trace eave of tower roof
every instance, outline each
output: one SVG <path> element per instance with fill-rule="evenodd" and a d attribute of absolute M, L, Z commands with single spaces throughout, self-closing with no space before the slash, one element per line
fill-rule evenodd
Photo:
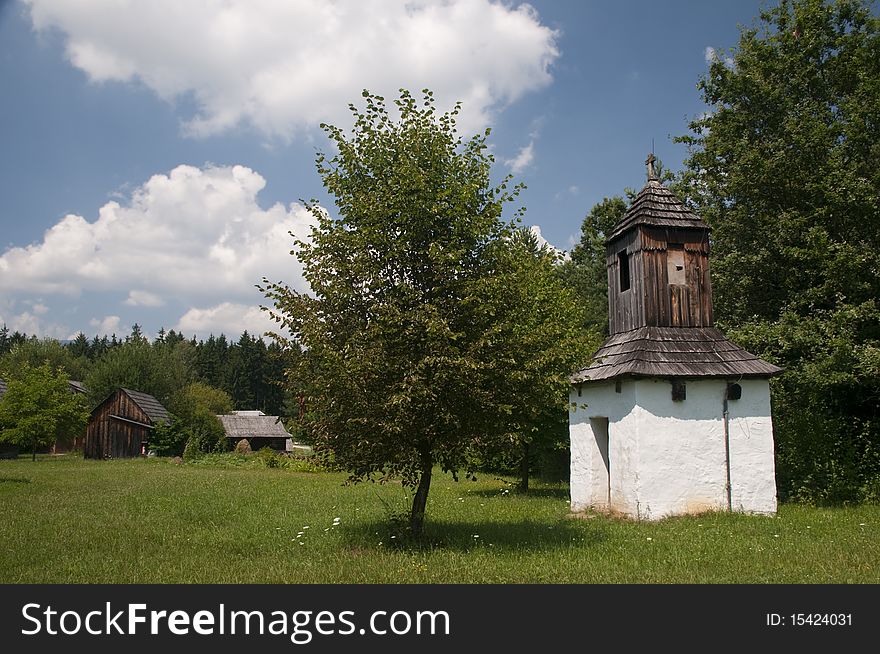
<path fill-rule="evenodd" d="M 710 230 L 708 225 L 686 207 L 674 193 L 665 187 L 656 179 L 649 179 L 644 188 L 641 190 L 625 215 L 608 236 L 606 240 L 610 241 L 636 225 L 646 225 L 677 228 L 689 228 L 705 230 Z"/>

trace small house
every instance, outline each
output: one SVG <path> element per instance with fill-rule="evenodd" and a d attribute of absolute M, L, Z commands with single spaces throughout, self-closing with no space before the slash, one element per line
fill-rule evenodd
<path fill-rule="evenodd" d="M 146 393 L 122 388 L 113 392 L 91 412 L 86 432 L 84 451 L 84 457 L 93 459 L 122 458 L 131 458 L 145 454 L 150 440 L 150 434 L 155 427 L 170 420 L 168 412 L 156 398 Z"/>
<path fill-rule="evenodd" d="M 236 411 L 231 414 L 217 416 L 224 428 L 231 450 L 242 438 L 248 442 L 252 450 L 256 451 L 265 447 L 282 452 L 291 452 L 294 447 L 291 435 L 286 429 L 278 416 L 267 416 L 261 411 Z"/>
<path fill-rule="evenodd" d="M 710 227 L 658 181 L 651 156 L 647 159 L 648 181 L 623 218 L 606 237 L 606 257 L 610 335 L 586 367 L 571 376 L 570 413 L 570 486 L 572 511 L 590 509 L 646 519 L 715 510 L 773 514 L 777 508 L 769 377 L 782 371 L 729 341 L 714 325 L 709 266 Z"/>

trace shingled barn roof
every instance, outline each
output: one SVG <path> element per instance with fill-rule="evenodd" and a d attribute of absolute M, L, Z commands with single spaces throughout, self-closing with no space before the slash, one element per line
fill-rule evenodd
<path fill-rule="evenodd" d="M 594 354 L 591 364 L 571 376 L 572 383 L 604 380 L 626 376 L 645 377 L 768 377 L 780 373 L 783 369 L 762 360 L 731 342 L 716 328 L 642 327 L 637 329 L 613 335 Z"/>
<path fill-rule="evenodd" d="M 633 226 L 643 224 L 647 225 L 673 228 L 678 227 L 696 228 L 709 230 L 708 225 L 683 205 L 680 199 L 673 193 L 662 185 L 656 178 L 648 180 L 645 186 L 640 192 L 624 216 L 617 224 L 606 239 L 611 240 Z"/>
<path fill-rule="evenodd" d="M 290 438 L 291 436 L 284 427 L 278 416 L 232 414 L 234 415 L 217 415 L 223 425 L 227 437 L 236 439 L 247 438 Z"/>
<path fill-rule="evenodd" d="M 171 417 L 165 408 L 156 398 L 149 394 L 142 392 L 122 388 L 122 392 L 126 393 L 135 403 L 150 419 L 154 424 L 169 421 Z"/>

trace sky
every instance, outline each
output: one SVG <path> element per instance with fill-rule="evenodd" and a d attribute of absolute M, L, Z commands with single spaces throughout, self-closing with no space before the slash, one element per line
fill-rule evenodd
<path fill-rule="evenodd" d="M 125 336 L 136 322 L 148 336 L 169 328 L 203 339 L 212 334 L 261 333 L 270 327 L 256 285 L 265 277 L 307 291 L 289 233 L 306 236 L 312 221 L 301 202 L 315 198 L 333 214 L 333 199 L 325 194 L 314 164 L 316 152 L 330 150 L 320 122 L 350 128 L 349 102 L 358 104 L 363 88 L 393 99 L 399 89 L 432 89 L 441 110 L 463 102 L 458 127 L 464 137 L 489 127 L 496 181 L 509 173 L 527 186 L 514 207 L 525 206 L 524 222 L 557 248 L 567 251 L 577 242 L 583 217 L 601 199 L 645 184 L 645 159 L 652 148 L 668 169 L 679 170 L 688 152 L 672 138 L 688 133 L 687 123 L 707 110 L 696 87 L 712 57 L 728 57 L 743 27 L 754 25 L 763 3 L 753 0 L 504 1 L 484 0 L 150 0 L 0 0 L 0 325 L 37 336 L 70 339 L 77 334 Z"/>

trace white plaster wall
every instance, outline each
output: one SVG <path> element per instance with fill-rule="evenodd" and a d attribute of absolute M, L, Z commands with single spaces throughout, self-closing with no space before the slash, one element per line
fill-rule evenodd
<path fill-rule="evenodd" d="M 726 476 L 722 408 L 725 380 L 686 380 L 686 400 L 674 403 L 671 398 L 671 383 L 667 380 L 644 379 L 635 382 L 641 453 L 639 464 L 640 481 L 640 518 L 657 519 L 671 515 L 691 513 L 726 508 Z"/>
<path fill-rule="evenodd" d="M 570 486 L 572 510 L 576 511 L 591 508 L 602 511 L 611 510 L 628 514 L 637 512 L 638 490 L 638 478 L 636 464 L 638 460 L 637 417 L 632 411 L 635 400 L 635 384 L 631 381 L 622 381 L 621 393 L 615 392 L 615 382 L 583 385 L 580 397 L 575 386 L 570 395 L 571 406 L 570 413 L 571 469 Z M 608 506 L 608 484 L 603 470 L 604 466 L 590 419 L 603 416 L 608 419 L 609 449 L 609 458 L 611 462 L 611 507 Z"/>
<path fill-rule="evenodd" d="M 659 519 L 665 516 L 727 509 L 723 400 L 727 381 L 719 379 L 688 380 L 686 401 L 672 402 L 670 381 L 663 379 L 622 380 L 622 392 L 616 394 L 614 382 L 583 385 L 580 397 L 575 386 L 572 390 L 570 418 L 571 457 L 571 510 L 611 510 L 642 519 Z M 733 510 L 772 514 L 776 509 L 774 454 L 768 381 L 763 378 L 740 381 L 743 390 L 741 399 L 729 401 L 729 421 Z M 607 505 L 608 487 L 590 419 L 599 416 L 608 417 L 611 467 L 611 507 Z"/>
<path fill-rule="evenodd" d="M 734 510 L 773 515 L 777 509 L 774 444 L 771 415 L 769 383 L 767 379 L 750 379 L 739 382 L 742 387 L 742 399 L 729 402 L 729 429 L 731 456 L 732 505 Z"/>

